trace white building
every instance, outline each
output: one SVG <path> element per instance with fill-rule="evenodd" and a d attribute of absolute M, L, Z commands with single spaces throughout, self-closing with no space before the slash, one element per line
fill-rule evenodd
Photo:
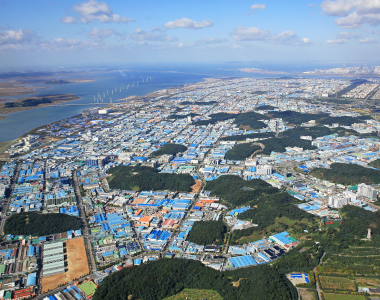
<path fill-rule="evenodd" d="M 258 165 L 256 171 L 257 174 L 260 175 L 268 175 L 272 174 L 273 170 L 272 166 L 270 165 Z"/>
<path fill-rule="evenodd" d="M 329 206 L 336 208 L 340 208 L 346 205 L 350 202 L 350 198 L 343 194 L 335 194 L 337 195 L 329 196 Z"/>
<path fill-rule="evenodd" d="M 370 186 L 363 183 L 362 183 L 358 185 L 358 196 L 360 197 L 364 197 L 370 200 L 375 200 L 377 197 L 377 191 L 373 188 Z"/>

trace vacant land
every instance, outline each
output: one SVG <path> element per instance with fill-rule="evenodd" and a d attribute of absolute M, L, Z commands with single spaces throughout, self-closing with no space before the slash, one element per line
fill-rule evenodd
<path fill-rule="evenodd" d="M 198 193 L 202 186 L 202 181 L 200 180 L 196 180 L 195 183 L 195 185 L 191 186 L 192 191 L 190 192 L 192 193 L 196 193 L 194 194 Z"/>
<path fill-rule="evenodd" d="M 193 300 L 198 300 L 202 299 L 213 300 L 221 300 L 223 299 L 216 291 L 210 290 L 187 289 L 186 289 L 185 288 L 182 292 L 176 295 L 166 298 L 164 299 L 167 300 L 186 300 L 184 299 Z"/>
<path fill-rule="evenodd" d="M 304 289 L 300 288 L 299 290 L 298 288 L 298 293 L 299 293 L 302 300 L 318 300 L 318 299 L 317 295 L 316 290 L 308 289 Z"/>
<path fill-rule="evenodd" d="M 88 274 L 89 270 L 87 259 L 86 251 L 83 238 L 79 238 L 66 241 L 67 258 L 67 268 L 68 270 L 64 273 L 54 275 L 45 277 L 42 278 L 42 291 L 43 293 L 53 289 L 72 280 L 79 278 Z"/>
<path fill-rule="evenodd" d="M 323 289 L 334 290 L 343 290 L 356 291 L 355 282 L 352 280 L 346 278 L 338 277 L 323 276 L 319 276 L 320 282 L 322 286 L 321 288 Z"/>
<path fill-rule="evenodd" d="M 366 298 L 365 296 L 357 295 L 338 294 L 328 294 L 324 293 L 324 296 L 326 300 L 365 300 Z"/>
<path fill-rule="evenodd" d="M 359 278 L 355 278 L 355 282 L 356 282 L 358 286 L 365 286 L 369 287 L 371 286 L 375 288 L 378 287 L 380 287 L 380 279 L 376 278 L 358 277 Z"/>

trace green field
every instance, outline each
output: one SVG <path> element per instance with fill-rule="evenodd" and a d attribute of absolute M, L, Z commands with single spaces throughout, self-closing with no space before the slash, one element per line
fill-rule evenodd
<path fill-rule="evenodd" d="M 327 228 L 339 228 L 339 225 L 340 227 L 342 221 L 340 220 L 324 220 L 324 223 Z"/>
<path fill-rule="evenodd" d="M 324 294 L 325 298 L 325 300 L 366 300 L 366 298 L 365 296 L 357 295 L 337 294 Z"/>
<path fill-rule="evenodd" d="M 82 284 L 78 285 L 78 287 L 88 296 L 93 296 L 96 290 L 96 284 L 91 281 L 87 281 Z"/>
<path fill-rule="evenodd" d="M 176 295 L 166 298 L 164 299 L 167 300 L 186 300 L 184 299 L 193 300 L 198 300 L 202 299 L 213 300 L 220 300 L 224 299 L 215 291 L 211 290 L 188 289 L 184 289 L 183 291 Z"/>

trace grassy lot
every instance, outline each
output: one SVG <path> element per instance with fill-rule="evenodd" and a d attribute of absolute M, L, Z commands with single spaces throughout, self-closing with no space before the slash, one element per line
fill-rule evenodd
<path fill-rule="evenodd" d="M 254 231 L 251 235 L 240 238 L 237 242 L 240 244 L 248 243 L 256 241 L 262 239 L 264 236 L 262 232 L 260 231 Z"/>
<path fill-rule="evenodd" d="M 355 277 L 355 282 L 356 282 L 358 286 L 376 287 L 380 287 L 380 279 L 378 278 L 359 277 Z"/>
<path fill-rule="evenodd" d="M 187 289 L 185 289 L 180 293 L 179 294 L 163 299 L 166 300 L 186 300 L 184 299 L 193 300 L 198 300 L 202 299 L 213 300 L 221 300 L 223 299 L 216 291 L 210 290 Z"/>
<path fill-rule="evenodd" d="M 310 289 L 298 289 L 298 293 L 300 294 L 301 300 L 318 300 L 318 298 L 316 290 Z"/>
<path fill-rule="evenodd" d="M 366 300 L 366 298 L 365 296 L 357 295 L 337 294 L 328 294 L 324 293 L 325 299 L 326 300 Z"/>
<path fill-rule="evenodd" d="M 355 286 L 354 281 L 346 278 L 337 277 L 323 276 L 319 276 L 321 285 L 322 285 L 322 289 L 336 290 L 341 290 L 356 291 L 356 287 Z"/>

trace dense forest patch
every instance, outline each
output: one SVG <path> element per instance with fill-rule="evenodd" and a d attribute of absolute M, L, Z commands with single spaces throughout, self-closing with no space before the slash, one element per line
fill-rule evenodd
<path fill-rule="evenodd" d="M 270 132 L 266 132 L 268 133 L 255 133 L 242 135 L 226 136 L 221 138 L 221 140 L 226 141 L 244 141 L 247 139 L 264 138 L 268 138 L 275 137 L 274 133 Z"/>
<path fill-rule="evenodd" d="M 224 243 L 224 237 L 227 231 L 227 227 L 222 220 L 217 221 L 198 221 L 194 222 L 191 230 L 186 240 L 194 243 L 198 245 L 214 245 L 212 244 L 220 245 Z"/>
<path fill-rule="evenodd" d="M 31 236 L 43 236 L 58 233 L 65 232 L 69 230 L 76 230 L 81 228 L 81 222 L 80 218 L 63 214 L 55 213 L 42 214 L 34 212 L 24 212 L 22 213 L 14 214 L 9 217 L 6 221 L 4 227 L 4 233 L 7 234 Z"/>
<path fill-rule="evenodd" d="M 117 166 L 106 171 L 112 176 L 106 178 L 111 189 L 132 190 L 138 191 L 151 190 L 164 190 L 190 192 L 191 190 L 191 186 L 195 184 L 193 177 L 188 174 L 175 174 L 159 173 L 158 169 L 142 166 Z"/>
<path fill-rule="evenodd" d="M 297 299 L 297 292 L 290 282 L 274 268 L 265 265 L 225 272 L 221 272 L 205 266 L 199 261 L 179 259 L 162 259 L 126 269 L 113 273 L 105 278 L 96 291 L 93 298 L 95 300 L 127 300 L 129 295 L 132 295 L 132 299 L 157 300 L 180 293 L 183 289 L 207 289 L 216 291 L 226 300 L 252 299 L 259 300 L 288 300 Z M 239 280 L 239 278 L 246 278 L 240 282 L 239 287 L 234 287 L 231 282 Z"/>
<path fill-rule="evenodd" d="M 259 142 L 261 143 L 265 146 L 264 150 L 262 152 L 263 154 L 270 155 L 272 151 L 275 152 L 284 152 L 286 151 L 286 147 L 299 147 L 304 149 L 305 150 L 310 150 L 317 149 L 317 147 L 313 146 L 309 140 L 304 140 L 300 139 L 283 137 L 284 138 L 272 138 L 261 141 Z"/>
<path fill-rule="evenodd" d="M 313 169 L 310 173 L 310 175 L 323 180 L 327 180 L 336 183 L 347 185 L 353 185 L 362 183 L 371 184 L 376 184 L 380 183 L 380 171 L 368 168 L 353 164 L 333 163 L 330 169 L 323 168 L 319 168 Z"/>
<path fill-rule="evenodd" d="M 228 160 L 244 160 L 256 151 L 263 149 L 258 145 L 252 145 L 249 143 L 242 143 L 244 144 L 240 144 L 236 145 L 231 149 L 226 152 L 225 159 Z"/>
<path fill-rule="evenodd" d="M 174 156 L 178 153 L 179 153 L 183 152 L 187 150 L 187 147 L 183 145 L 170 143 L 168 143 L 166 144 L 158 150 L 152 153 L 153 158 L 154 157 L 157 157 L 161 155 L 167 154 L 174 155 Z"/>
<path fill-rule="evenodd" d="M 241 230 L 235 230 L 232 235 L 231 244 L 241 244 L 248 241 L 246 237 L 253 240 L 258 239 L 270 232 L 279 232 L 284 230 L 288 230 L 300 235 L 307 228 L 312 229 L 317 226 L 315 222 L 316 217 L 298 208 L 295 204 L 299 203 L 299 200 L 271 186 L 261 179 L 245 180 L 237 176 L 231 175 L 224 175 L 213 181 L 207 183 L 206 189 L 211 191 L 211 195 L 221 197 L 225 204 L 233 208 L 239 206 L 248 205 L 252 208 L 246 211 L 237 217 L 242 220 L 249 220 L 258 225 L 257 227 L 253 227 Z"/>

